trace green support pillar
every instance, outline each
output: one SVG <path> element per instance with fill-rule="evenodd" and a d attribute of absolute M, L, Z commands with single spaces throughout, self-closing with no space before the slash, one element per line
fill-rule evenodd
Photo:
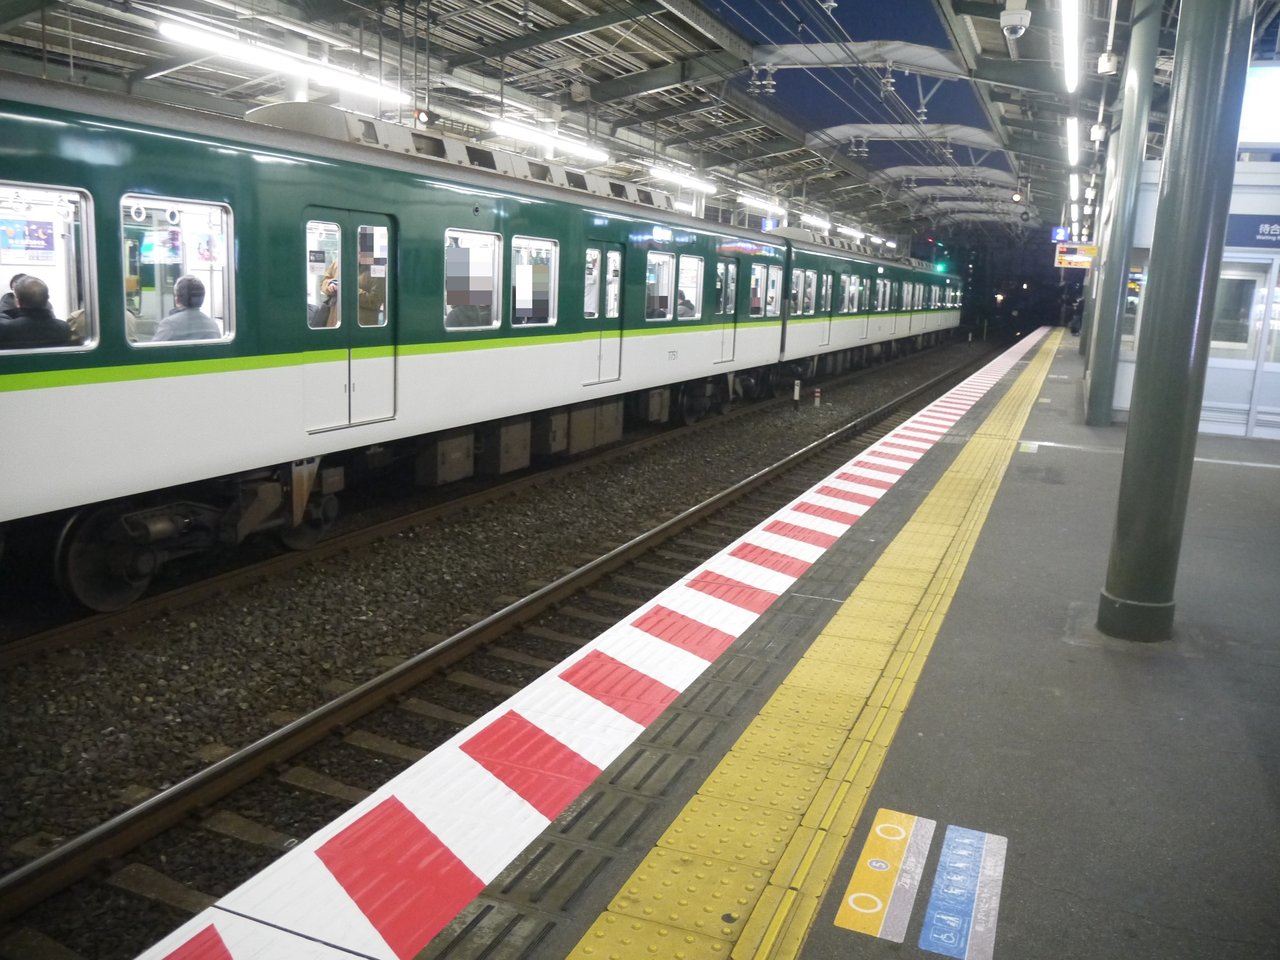
<path fill-rule="evenodd" d="M 1099 604 L 1097 626 L 1105 634 L 1132 640 L 1166 640 L 1172 633 L 1175 582 L 1203 392 L 1211 320 L 1233 180 L 1240 115 L 1251 41 L 1254 0 L 1182 0 L 1176 43 L 1170 117 L 1157 210 L 1117 512 L 1106 582 Z"/>
<path fill-rule="evenodd" d="M 1145 153 L 1148 118 L 1163 4 L 1162 0 L 1135 0 L 1130 41 L 1125 67 L 1123 111 L 1120 131 L 1113 141 L 1107 157 L 1105 234 L 1100 249 L 1099 274 L 1088 333 L 1088 370 L 1085 423 L 1091 426 L 1111 425 L 1120 339 L 1120 327 L 1125 305 L 1130 251 L 1132 246 L 1134 222 L 1141 168 Z M 1081 352 L 1086 349 L 1085 335 L 1082 331 Z"/>

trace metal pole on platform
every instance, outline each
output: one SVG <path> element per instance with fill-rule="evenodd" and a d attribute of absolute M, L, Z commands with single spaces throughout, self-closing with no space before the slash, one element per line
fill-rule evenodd
<path fill-rule="evenodd" d="M 1122 123 L 1107 155 L 1108 170 L 1104 185 L 1108 198 L 1103 242 L 1091 322 L 1081 339 L 1090 338 L 1085 423 L 1094 427 L 1111 425 L 1120 338 L 1120 326 L 1124 313 L 1137 198 L 1145 150 L 1149 111 L 1163 4 L 1163 0 L 1136 0 L 1125 68 Z"/>
<path fill-rule="evenodd" d="M 1172 632 L 1175 584 L 1208 355 L 1209 335 L 1235 166 L 1239 122 L 1251 41 L 1255 0 L 1182 0 L 1176 43 L 1170 117 L 1158 202 L 1116 519 L 1105 586 L 1099 601 L 1097 628 L 1106 634 L 1132 640 L 1165 640 Z"/>

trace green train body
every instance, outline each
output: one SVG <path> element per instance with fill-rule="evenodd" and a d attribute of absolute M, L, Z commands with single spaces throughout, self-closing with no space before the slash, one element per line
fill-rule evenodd
<path fill-rule="evenodd" d="M 337 118 L 356 134 L 343 140 L 159 106 L 127 103 L 77 89 L 5 76 L 0 101 L 0 281 L 24 272 L 47 282 L 55 314 L 73 322 L 75 342 L 0 348 L 0 523 L 54 515 L 63 527 L 57 568 L 65 586 L 90 607 L 120 606 L 139 594 L 161 561 L 271 527 L 304 542 L 332 516 L 344 458 L 395 448 L 415 455 L 422 483 L 519 468 L 539 453 L 575 452 L 618 438 L 624 414 L 655 420 L 694 415 L 727 398 L 766 392 L 775 380 L 872 355 L 896 341 L 918 344 L 958 324 L 957 280 L 828 246 L 685 218 L 653 191 L 634 203 L 635 189 L 568 172 L 570 187 L 559 168 L 525 162 L 526 180 L 437 156 L 439 139 L 348 116 Z M 197 277 L 219 336 L 169 341 L 175 281 Z M 74 559 L 92 539 L 113 544 L 95 570 Z M 403 136 L 402 151 L 378 141 Z"/>

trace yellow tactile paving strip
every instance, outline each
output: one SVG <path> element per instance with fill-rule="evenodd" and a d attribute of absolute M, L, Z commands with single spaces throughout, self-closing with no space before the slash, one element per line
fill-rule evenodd
<path fill-rule="evenodd" d="M 778 960 L 797 956 L 907 706 L 1061 338 L 1060 328 L 1047 337 L 1026 369 L 971 438 L 921 506 L 844 603 L 787 678 L 569 956 L 578 960 L 633 960 L 731 957 L 735 960 Z"/>

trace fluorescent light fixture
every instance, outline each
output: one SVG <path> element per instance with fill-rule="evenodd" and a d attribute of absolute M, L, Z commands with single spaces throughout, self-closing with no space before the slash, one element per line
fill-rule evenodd
<path fill-rule="evenodd" d="M 809 214 L 802 214 L 800 218 L 802 223 L 824 232 L 831 229 L 832 224 L 828 221 Z"/>
<path fill-rule="evenodd" d="M 775 215 L 780 216 L 786 212 L 784 208 L 768 201 L 748 195 L 739 193 L 736 199 L 740 204 L 762 210 Z"/>
<path fill-rule="evenodd" d="M 649 171 L 650 175 L 656 179 L 677 184 L 693 190 L 712 195 L 718 191 L 716 185 L 710 182 L 696 178 L 678 171 L 660 167 L 650 166 Z"/>
<path fill-rule="evenodd" d="M 1073 223 L 1079 220 L 1080 216 L 1080 206 L 1077 202 L 1070 205 L 1070 212 Z"/>
<path fill-rule="evenodd" d="M 1064 75 L 1066 92 L 1075 93 L 1079 83 L 1080 45 L 1080 0 L 1062 0 L 1062 28 L 1064 59 Z"/>
<path fill-rule="evenodd" d="M 1067 153 L 1069 165 L 1074 166 L 1078 165 L 1080 151 L 1079 122 L 1077 117 L 1068 117 L 1066 126 L 1067 138 Z"/>
<path fill-rule="evenodd" d="M 394 103 L 408 103 L 411 98 L 397 88 L 386 86 L 352 72 L 296 56 L 287 51 L 253 40 L 244 40 L 205 28 L 197 28 L 163 21 L 157 29 L 161 36 L 175 43 L 197 49 L 207 56 L 219 57 L 245 63 L 269 72 L 304 78 L 317 84 Z"/>
<path fill-rule="evenodd" d="M 520 141 L 546 147 L 559 152 L 604 164 L 610 160 L 606 152 L 590 145 L 501 119 L 490 120 L 490 127 L 497 135 Z"/>
<path fill-rule="evenodd" d="M 895 241 L 890 240 L 885 242 L 885 246 L 892 249 L 896 249 L 898 245 Z"/>
<path fill-rule="evenodd" d="M 1073 173 L 1069 175 L 1069 196 L 1071 201 L 1078 201 L 1080 192 L 1080 180 L 1078 174 Z"/>
<path fill-rule="evenodd" d="M 836 228 L 836 233 L 859 240 L 865 238 L 866 234 L 859 230 L 852 228 L 840 226 Z"/>
<path fill-rule="evenodd" d="M 695 211 L 695 204 L 691 201 L 673 201 L 673 208 L 678 211 L 693 215 Z"/>
<path fill-rule="evenodd" d="M 884 239 L 876 236 L 872 236 L 868 238 L 871 244 L 880 245 L 884 243 Z"/>

